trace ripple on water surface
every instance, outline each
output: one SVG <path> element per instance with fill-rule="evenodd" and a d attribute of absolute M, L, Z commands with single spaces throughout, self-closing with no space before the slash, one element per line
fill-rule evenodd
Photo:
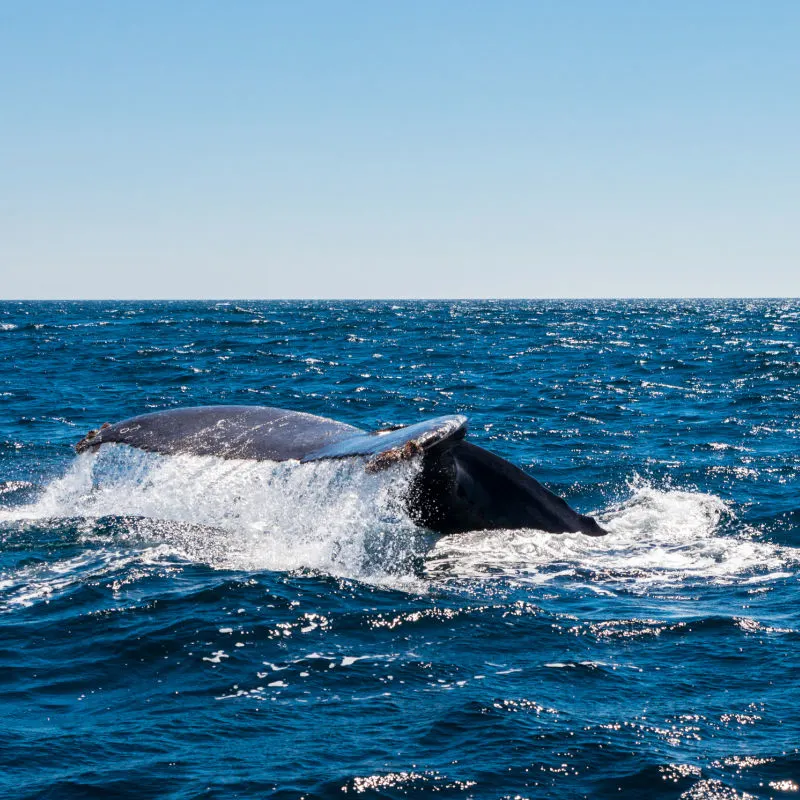
<path fill-rule="evenodd" d="M 800 776 L 797 602 L 799 372 L 797 302 L 402 303 L 0 304 L 0 623 L 4 730 L 0 737 L 1 785 L 9 796 L 314 797 L 791 797 Z M 409 521 L 401 499 L 417 465 L 369 475 L 356 464 L 262 464 L 146 454 L 117 446 L 75 458 L 69 448 L 85 429 L 144 410 L 212 402 L 257 402 L 319 413 L 368 428 L 449 412 L 469 415 L 472 439 L 517 462 L 611 531 L 601 539 L 530 531 L 479 531 L 438 540 Z"/>

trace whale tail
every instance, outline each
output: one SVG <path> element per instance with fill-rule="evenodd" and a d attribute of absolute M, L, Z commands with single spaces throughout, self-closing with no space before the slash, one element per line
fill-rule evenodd
<path fill-rule="evenodd" d="M 410 512 L 418 523 L 443 533 L 455 533 L 478 529 L 529 528 L 555 533 L 577 532 L 598 537 L 607 533 L 593 517 L 580 514 L 522 470 L 494 453 L 466 441 L 447 441 L 427 451 L 423 459 L 423 470 L 412 494 Z"/>
<path fill-rule="evenodd" d="M 442 534 L 489 528 L 533 528 L 550 532 L 581 532 L 592 536 L 606 533 L 593 518 L 578 514 L 562 500 L 514 465 L 487 450 L 465 441 L 466 417 L 459 415 L 442 416 L 415 424 L 367 432 L 347 424 L 309 414 L 262 406 L 208 406 L 174 409 L 142 415 L 93 430 L 75 446 L 77 451 L 94 450 L 106 443 L 119 443 L 162 454 L 186 454 L 261 461 L 311 461 L 363 457 L 367 471 L 382 471 L 396 462 L 421 457 L 422 468 L 406 501 L 410 515 L 418 523 Z"/>

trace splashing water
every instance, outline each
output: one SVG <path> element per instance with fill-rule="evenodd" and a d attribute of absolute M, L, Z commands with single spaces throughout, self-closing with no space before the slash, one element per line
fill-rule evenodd
<path fill-rule="evenodd" d="M 419 466 L 413 462 L 400 464 L 383 473 L 368 473 L 358 459 L 320 461 L 306 464 L 244 461 L 185 455 L 165 456 L 147 453 L 122 445 L 112 445 L 78 457 L 64 476 L 52 481 L 34 504 L 0 512 L 0 520 L 49 520 L 81 518 L 82 542 L 97 544 L 109 541 L 101 519 L 108 517 L 124 518 L 124 525 L 115 527 L 114 543 L 149 545 L 148 556 L 176 556 L 220 569 L 289 571 L 303 569 L 376 582 L 405 580 L 414 585 L 414 562 L 425 547 L 426 536 L 408 519 L 403 500 Z"/>
<path fill-rule="evenodd" d="M 587 573 L 594 582 L 622 583 L 645 590 L 655 584 L 679 584 L 694 580 L 720 582 L 775 577 L 791 574 L 782 571 L 799 564 L 795 549 L 755 541 L 747 534 L 727 535 L 720 531 L 721 522 L 733 512 L 715 495 L 694 492 L 657 489 L 637 481 L 631 484 L 632 496 L 617 506 L 599 514 L 600 523 L 610 532 L 606 537 L 587 537 L 580 534 L 549 535 L 530 530 L 475 532 L 440 539 L 427 561 L 428 575 L 454 579 L 478 579 L 501 576 L 522 579 L 535 583 L 548 581 L 557 576 Z"/>
<path fill-rule="evenodd" d="M 113 534 L 115 544 L 150 545 L 140 556 L 152 559 L 178 557 L 220 569 L 289 571 L 303 569 L 419 591 L 426 589 L 417 572 L 427 548 L 432 548 L 424 560 L 425 577 L 436 580 L 469 580 L 502 577 L 538 583 L 569 575 L 587 575 L 595 583 L 621 583 L 641 589 L 696 580 L 723 582 L 781 577 L 798 563 L 794 549 L 756 541 L 746 533 L 731 535 L 720 531 L 721 523 L 734 515 L 714 494 L 656 489 L 635 479 L 628 499 L 598 515 L 610 535 L 590 538 L 581 534 L 550 534 L 530 529 L 483 531 L 437 538 L 417 528 L 405 512 L 403 500 L 420 466 L 414 462 L 396 465 L 387 473 L 368 473 L 357 459 L 315 462 L 306 464 L 242 461 L 185 455 L 165 456 L 147 453 L 122 445 L 106 445 L 97 452 L 80 455 L 64 476 L 53 481 L 35 504 L 0 512 L 0 520 L 82 518 L 82 540 L 87 543 L 108 544 L 107 528 L 97 521 L 107 517 L 126 518 Z"/>

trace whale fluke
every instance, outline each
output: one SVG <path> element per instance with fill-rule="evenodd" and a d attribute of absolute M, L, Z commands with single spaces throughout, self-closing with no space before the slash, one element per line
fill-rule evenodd
<path fill-rule="evenodd" d="M 363 458 L 368 471 L 387 469 L 395 462 L 420 457 L 423 465 L 405 501 L 410 514 L 417 523 L 443 534 L 490 528 L 533 528 L 555 533 L 578 532 L 597 536 L 606 533 L 593 518 L 580 514 L 522 470 L 493 453 L 465 440 L 467 419 L 461 415 L 442 416 L 411 425 L 368 432 L 354 426 L 306 413 L 259 406 L 220 405 L 174 409 L 141 415 L 91 431 L 74 447 L 78 453 L 109 443 L 125 444 L 147 451 L 168 455 L 185 454 L 236 459 L 309 462 L 328 459 Z"/>

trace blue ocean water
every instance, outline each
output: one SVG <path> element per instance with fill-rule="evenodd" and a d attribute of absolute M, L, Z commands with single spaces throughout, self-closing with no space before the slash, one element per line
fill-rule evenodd
<path fill-rule="evenodd" d="M 710 798 L 791 797 L 800 783 L 800 300 L 767 301 L 205 302 L 1 303 L 0 311 L 0 795 L 17 798 L 192 798 L 199 797 Z M 439 539 L 409 522 L 400 500 L 414 463 L 369 475 L 358 462 L 272 465 L 146 454 L 118 445 L 76 457 L 72 446 L 92 427 L 146 411 L 210 403 L 264 404 L 311 412 L 369 428 L 457 412 L 469 416 L 470 439 L 515 462 L 612 532 L 602 539 L 524 530 L 477 532 Z"/>

